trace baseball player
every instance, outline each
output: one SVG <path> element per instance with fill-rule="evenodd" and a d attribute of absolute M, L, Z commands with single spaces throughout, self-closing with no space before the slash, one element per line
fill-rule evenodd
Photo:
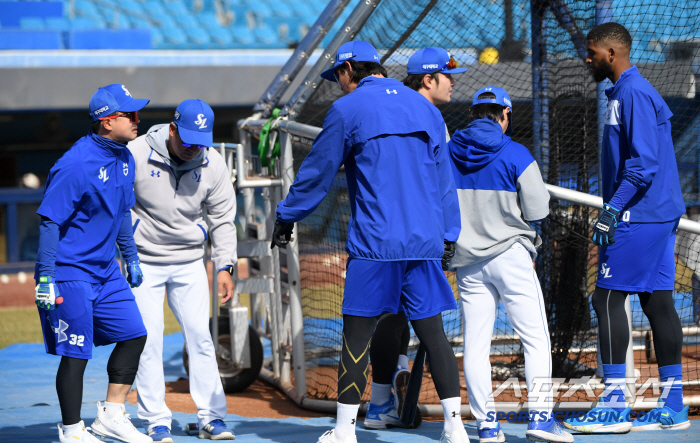
<path fill-rule="evenodd" d="M 521 338 L 525 353 L 525 369 L 528 392 L 530 419 L 526 437 L 534 441 L 573 442 L 573 436 L 563 430 L 563 426 L 551 417 L 552 395 L 543 386 L 551 377 L 551 353 L 546 313 L 539 282 L 532 263 L 541 240 L 529 223 L 540 221 L 549 214 L 549 197 L 536 162 L 526 148 L 509 137 L 512 131 L 512 103 L 506 91 L 490 85 L 479 90 L 474 95 L 467 128 L 456 132 L 449 143 L 453 172 L 459 199 L 462 227 L 452 264 L 456 271 L 463 313 L 464 347 L 463 363 L 469 398 L 469 404 L 477 421 L 480 442 L 505 442 L 505 436 L 496 420 L 492 392 L 490 356 L 491 340 L 497 307 L 501 300 L 515 330 Z"/>
<path fill-rule="evenodd" d="M 273 244 L 284 245 L 290 240 L 293 223 L 311 214 L 326 195 L 340 166 L 344 164 L 352 213 L 346 245 L 349 256 L 343 304 L 343 344 L 338 376 L 337 422 L 335 428 L 320 436 L 320 443 L 356 443 L 355 424 L 361 396 L 366 386 L 370 343 L 379 316 L 387 312 L 397 314 L 400 305 L 427 351 L 435 384 L 445 413 L 445 425 L 440 442 L 462 443 L 469 441 L 460 417 L 460 390 L 456 360 L 443 331 L 441 312 L 456 306 L 453 294 L 441 267 L 441 260 L 445 253 L 445 241 L 455 242 L 459 234 L 458 204 L 449 165 L 444 122 L 438 110 L 422 96 L 396 80 L 387 78 L 376 49 L 366 42 L 353 41 L 344 44 L 337 50 L 334 66 L 321 74 L 324 79 L 338 82 L 346 95 L 335 102 L 327 113 L 322 130 L 300 169 L 286 199 L 278 204 Z"/>
<path fill-rule="evenodd" d="M 679 218 L 685 213 L 671 133 L 671 112 L 661 96 L 630 62 L 629 58 L 632 42 L 630 34 L 622 25 L 610 22 L 595 27 L 587 36 L 588 55 L 586 61 L 596 82 L 610 80 L 614 85 L 605 90 L 608 101 L 601 154 L 603 209 L 594 227 L 593 242 L 600 247 L 596 289 L 592 297 L 592 303 L 598 318 L 600 346 L 606 389 L 596 408 L 589 412 L 585 420 L 567 420 L 567 427 L 585 433 L 611 432 L 620 433 L 635 430 L 684 429 L 689 427 L 688 408 L 683 406 L 681 351 L 683 338 L 680 320 L 675 309 L 672 295 L 675 275 L 674 245 Z M 629 338 L 628 321 L 624 306 L 628 293 L 638 293 L 642 308 L 649 321 L 652 330 L 662 385 L 669 394 L 645 420 L 630 421 L 630 408 L 625 408 L 623 391 L 626 371 L 625 359 Z"/>
<path fill-rule="evenodd" d="M 401 426 L 399 419 L 410 374 L 407 353 L 410 337 L 410 330 L 404 311 L 397 314 L 385 314 L 379 321 L 375 330 L 370 351 L 373 381 L 370 401 L 364 423 L 366 429 L 381 429 L 391 426 Z M 450 103 L 452 89 L 456 83 L 451 75 L 466 72 L 466 68 L 459 68 L 457 62 L 445 49 L 429 47 L 418 51 L 409 58 L 407 66 L 408 75 L 403 81 L 404 85 L 418 92 L 434 105 Z M 446 140 L 449 141 L 449 134 L 446 127 Z M 447 266 L 443 266 L 443 270 L 447 270 Z"/>
<path fill-rule="evenodd" d="M 142 262 L 141 266 L 149 279 L 133 293 L 149 334 L 140 363 L 136 381 L 138 396 L 138 416 L 147 422 L 147 430 L 154 442 L 174 442 L 171 433 L 171 412 L 166 405 L 163 362 L 164 295 L 166 291 L 168 303 L 182 329 L 189 356 L 190 391 L 198 411 L 199 438 L 218 440 L 234 440 L 234 436 L 223 421 L 226 415 L 226 400 L 217 365 L 215 349 L 209 328 L 210 306 L 208 276 L 202 260 L 208 237 L 212 242 L 212 259 L 217 278 L 219 295 L 225 294 L 223 303 L 231 298 L 233 290 L 231 271 L 237 260 L 235 219 L 236 211 L 235 195 L 227 167 L 222 157 L 212 146 L 213 138 L 214 113 L 206 102 L 198 100 L 184 100 L 177 108 L 172 123 L 152 126 L 146 134 L 128 144 L 136 165 L 135 195 L 136 202 L 132 210 L 135 240 Z"/>
<path fill-rule="evenodd" d="M 99 442 L 85 427 L 80 415 L 84 370 L 92 354 L 92 345 L 99 346 L 116 343 L 107 366 L 109 381 L 106 402 L 97 404 L 97 417 L 91 428 L 96 434 L 132 443 L 143 443 L 153 441 L 134 427 L 125 412 L 124 403 L 135 377 L 140 356 L 146 341 L 146 331 L 130 288 L 140 285 L 143 279 L 131 226 L 130 208 L 134 205 L 134 160 L 125 145 L 136 137 L 140 110 L 148 104 L 149 99 L 134 99 L 124 85 L 113 84 L 98 89 L 90 100 L 89 114 L 93 123 L 87 136 L 80 139 L 56 163 L 50 171 L 42 203 L 37 213 L 41 216 L 40 240 L 35 275 L 37 282 L 35 297 L 38 306 L 47 354 L 62 355 L 56 378 L 56 386 L 63 421 L 58 426 L 60 442 Z M 123 277 L 113 255 L 116 241 L 126 262 L 127 278 Z"/>

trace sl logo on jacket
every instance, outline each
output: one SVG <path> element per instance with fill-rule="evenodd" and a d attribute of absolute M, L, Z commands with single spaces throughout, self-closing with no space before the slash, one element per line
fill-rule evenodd
<path fill-rule="evenodd" d="M 99 180 L 100 178 L 103 182 L 103 183 L 107 181 L 109 178 L 109 177 L 105 168 L 106 167 L 101 167 L 100 169 L 100 173 L 98 177 Z"/>
<path fill-rule="evenodd" d="M 202 182 L 201 181 L 202 175 L 200 171 L 194 169 L 192 178 L 198 183 Z"/>
<path fill-rule="evenodd" d="M 609 278 L 613 276 L 610 274 L 611 268 L 606 265 L 608 264 L 604 263 L 601 266 L 600 274 L 603 275 L 603 278 Z"/>

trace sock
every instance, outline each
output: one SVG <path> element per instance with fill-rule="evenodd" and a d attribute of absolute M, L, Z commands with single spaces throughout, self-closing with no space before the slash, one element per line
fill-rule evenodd
<path fill-rule="evenodd" d="M 64 432 L 64 436 L 68 438 L 70 438 L 74 436 L 74 435 L 78 436 L 82 435 L 82 430 L 84 426 L 84 425 L 82 421 L 75 424 L 69 425 L 67 425 L 63 424 L 62 427 Z"/>
<path fill-rule="evenodd" d="M 372 388 L 370 402 L 375 405 L 382 405 L 388 402 L 391 396 L 391 384 L 379 384 L 372 382 Z"/>
<path fill-rule="evenodd" d="M 625 398 L 624 391 L 626 371 L 626 363 L 621 364 L 603 364 L 603 368 L 605 381 L 605 392 L 610 392 L 605 396 L 601 398 L 609 408 L 610 407 L 619 413 L 625 409 Z"/>
<path fill-rule="evenodd" d="M 444 431 L 447 435 L 451 435 L 460 428 L 465 429 L 461 419 L 461 397 L 451 397 L 440 401 L 443 408 L 444 416 Z"/>
<path fill-rule="evenodd" d="M 104 411 L 108 419 L 111 419 L 118 415 L 123 413 L 125 410 L 123 403 L 111 403 L 105 401 L 103 404 Z"/>
<path fill-rule="evenodd" d="M 683 392 L 681 383 L 682 379 L 682 364 L 676 364 L 674 365 L 669 365 L 658 368 L 662 385 L 662 393 L 668 389 L 667 386 L 671 387 L 666 398 L 664 400 L 666 406 L 676 412 L 680 412 L 683 408 Z M 669 379 L 674 378 L 672 385 Z"/>
<path fill-rule="evenodd" d="M 409 367 L 409 363 L 408 356 L 403 354 L 399 356 L 397 368 L 404 369 L 408 369 Z"/>
<path fill-rule="evenodd" d="M 335 429 L 335 437 L 341 442 L 342 442 L 349 437 L 355 436 L 355 429 L 357 416 L 360 404 L 343 404 L 339 402 L 337 404 L 337 419 Z"/>

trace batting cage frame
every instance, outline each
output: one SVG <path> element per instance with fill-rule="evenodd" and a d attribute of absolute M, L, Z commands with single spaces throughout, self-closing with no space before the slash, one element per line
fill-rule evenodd
<path fill-rule="evenodd" d="M 514 0 L 475 2 L 468 7 L 454 0 L 430 0 L 406 2 L 399 0 L 332 0 L 254 108 L 255 114 L 239 123 L 240 145 L 221 145 L 245 206 L 240 222 L 249 241 L 269 244 L 277 203 L 285 197 L 301 163 L 321 129 L 322 119 L 331 103 L 341 95 L 336 86 L 320 78 L 320 73 L 332 65 L 336 50 L 347 41 L 360 38 L 376 46 L 390 75 L 400 79 L 409 55 L 425 46 L 445 46 L 457 57 L 471 54 L 458 43 L 473 37 L 447 27 L 435 31 L 435 24 L 449 15 L 450 9 L 482 14 L 498 33 L 497 50 L 488 32 L 482 32 L 483 47 L 471 52 L 472 63 L 467 65 L 474 85 L 457 80 L 452 104 L 440 107 L 450 130 L 463 127 L 473 91 L 487 84 L 504 85 L 514 99 L 513 139 L 527 146 L 537 161 L 550 194 L 550 215 L 541 226 L 542 245 L 536 264 L 550 323 L 556 410 L 585 410 L 592 406 L 602 390 L 596 321 L 590 302 L 596 279 L 598 248 L 591 243 L 592 226 L 603 203 L 599 193 L 600 151 L 606 109 L 605 82 L 594 84 L 585 67 L 585 33 L 595 25 L 621 19 L 620 14 L 640 6 L 656 6 L 641 10 L 650 17 L 659 12 L 660 0 L 635 0 L 635 4 L 605 0 L 532 0 L 525 3 Z M 271 281 L 265 291 L 250 292 L 252 325 L 272 337 L 273 371 L 263 368 L 261 377 L 278 387 L 303 408 L 332 413 L 336 411 L 336 370 L 340 354 L 341 307 L 346 255 L 343 249 L 347 224 L 347 184 L 342 167 L 327 198 L 312 216 L 294 226 L 294 237 L 286 249 L 251 257 L 252 269 Z M 684 198 L 690 216 L 680 220 L 676 249 L 676 285 L 674 296 L 683 321 L 685 405 L 700 406 L 700 326 L 700 225 L 697 221 L 700 204 L 700 157 L 697 140 L 700 135 L 700 106 L 695 96 L 695 75 L 700 73 L 700 50 L 694 62 L 674 55 L 677 48 L 694 47 L 700 24 L 688 22 L 667 32 L 675 38 L 656 42 L 670 50 L 645 52 L 636 61 L 640 70 L 681 115 L 674 138 Z M 629 295 L 626 303 L 630 332 L 627 360 L 627 401 L 634 410 L 652 409 L 657 405 L 643 398 L 644 393 L 659 396 L 660 384 L 655 380 L 653 338 L 635 296 Z M 497 410 L 518 412 L 526 409 L 522 346 L 500 307 L 491 353 Z M 272 111 L 341 13 L 351 2 L 357 4 L 281 111 Z M 461 314 L 457 311 L 444 313 L 445 330 L 459 360 L 462 356 Z M 428 372 L 419 408 L 426 415 L 443 414 Z M 700 6 L 686 5 L 687 11 L 669 4 L 668 21 L 700 13 Z M 635 39 L 652 29 L 636 27 L 634 20 L 628 25 Z M 262 189 L 263 208 L 255 209 L 256 189 Z M 469 405 L 464 400 L 461 413 L 470 415 Z M 414 352 L 418 342 L 413 335 L 409 348 Z M 516 15 L 528 26 L 515 27 Z M 369 397 L 365 391 L 362 412 Z M 448 279 L 455 286 L 453 273 Z"/>

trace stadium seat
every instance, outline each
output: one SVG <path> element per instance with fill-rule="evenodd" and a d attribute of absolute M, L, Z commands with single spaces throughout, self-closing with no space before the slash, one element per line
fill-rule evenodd
<path fill-rule="evenodd" d="M 70 29 L 105 29 L 106 27 L 105 23 L 100 20 L 96 19 L 92 19 L 84 17 L 76 17 L 75 19 L 70 21 Z"/>
<path fill-rule="evenodd" d="M 152 27 L 151 30 L 151 40 L 153 49 L 164 49 L 164 38 L 162 33 L 158 27 Z"/>
<path fill-rule="evenodd" d="M 15 49 L 63 49 L 63 40 L 61 31 L 50 31 L 46 30 L 40 31 L 8 30 L 2 30 L 0 33 L 0 50 Z"/>
<path fill-rule="evenodd" d="M 144 8 L 144 3 L 139 2 L 135 0 L 116 0 L 115 4 L 120 10 L 120 11 L 124 13 L 143 14 L 145 13 Z"/>
<path fill-rule="evenodd" d="M 172 16 L 185 15 L 191 16 L 194 13 L 182 2 L 178 1 L 169 2 L 164 4 L 166 9 Z"/>
<path fill-rule="evenodd" d="M 90 30 L 77 30 L 75 29 L 68 32 L 66 37 L 66 47 L 70 49 L 152 49 L 152 44 L 150 30 L 146 29 L 142 30 L 116 30 L 112 29 Z"/>
<path fill-rule="evenodd" d="M 232 29 L 231 35 L 234 41 L 243 48 L 251 48 L 255 42 L 255 38 L 251 32 L 247 27 L 237 26 Z"/>
<path fill-rule="evenodd" d="M 209 34 L 203 29 L 199 27 L 195 28 L 185 28 L 184 30 L 188 38 L 189 43 L 188 45 L 190 49 L 211 49 L 211 39 Z"/>
<path fill-rule="evenodd" d="M 65 31 L 70 29 L 70 20 L 65 17 L 48 17 L 44 20 L 45 22 L 46 29 L 52 30 Z"/>
<path fill-rule="evenodd" d="M 74 11 L 76 16 L 91 18 L 101 16 L 100 12 L 95 4 L 89 1 L 83 0 L 76 0 L 74 4 Z"/>
<path fill-rule="evenodd" d="M 277 32 L 268 26 L 258 27 L 253 30 L 253 35 L 256 41 L 256 47 L 262 49 L 271 49 L 283 47 L 285 46 L 278 41 L 277 36 Z"/>
<path fill-rule="evenodd" d="M 165 45 L 168 49 L 186 49 L 188 39 L 186 34 L 181 30 L 175 27 L 162 27 L 161 30 L 163 34 Z"/>
<path fill-rule="evenodd" d="M 144 12 L 149 16 L 154 18 L 159 19 L 163 16 L 169 15 L 163 4 L 158 1 L 150 0 L 143 5 Z"/>
<path fill-rule="evenodd" d="M 40 30 L 45 29 L 45 23 L 43 18 L 37 17 L 22 17 L 20 20 L 20 29 L 27 30 Z"/>

